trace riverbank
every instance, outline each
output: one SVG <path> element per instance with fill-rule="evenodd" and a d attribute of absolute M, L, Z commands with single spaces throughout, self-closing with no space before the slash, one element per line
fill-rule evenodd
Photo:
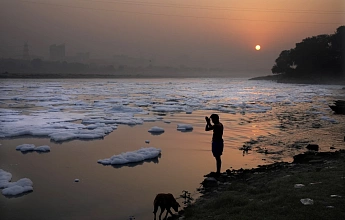
<path fill-rule="evenodd" d="M 345 219 L 345 149 L 345 137 L 344 116 L 337 114 L 332 115 L 338 123 L 328 123 L 311 116 L 307 109 L 290 107 L 282 108 L 276 116 L 282 119 L 282 133 L 253 140 L 245 144 L 249 152 L 254 151 L 265 155 L 276 162 L 260 166 L 253 169 L 230 169 L 230 167 L 224 167 L 225 172 L 215 181 L 209 181 L 203 182 L 202 195 L 194 204 L 187 207 L 183 212 L 184 219 L 190 220 L 199 219 L 297 219 Z M 281 162 L 280 153 L 285 150 L 287 155 L 293 148 L 293 162 Z M 307 145 L 318 145 L 321 152 L 307 150 Z M 313 205 L 304 205 L 300 199 L 312 199 L 303 201 L 313 201 Z"/>
<path fill-rule="evenodd" d="M 248 79 L 251 80 L 264 80 L 273 81 L 278 83 L 282 83 L 301 84 L 308 84 L 333 85 L 345 85 L 345 79 L 344 77 L 340 78 L 317 77 L 305 77 L 299 78 L 287 77 L 283 75 L 269 75 L 265 76 L 261 76 Z"/>
<path fill-rule="evenodd" d="M 281 162 L 260 166 L 258 168 L 250 169 L 228 170 L 219 177 L 215 185 L 204 183 L 202 191 L 203 195 L 192 205 L 191 205 L 184 210 L 184 219 L 190 220 L 199 219 L 313 219 L 345 219 L 345 150 L 340 150 L 335 152 L 316 152 L 310 151 L 303 154 L 295 155 L 293 163 Z"/>

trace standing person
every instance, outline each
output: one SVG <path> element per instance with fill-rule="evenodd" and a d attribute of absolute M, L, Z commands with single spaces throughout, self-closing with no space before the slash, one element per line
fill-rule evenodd
<path fill-rule="evenodd" d="M 212 153 L 216 160 L 216 166 L 217 170 L 216 175 L 218 176 L 220 175 L 221 165 L 221 157 L 223 150 L 224 146 L 223 137 L 222 139 L 224 129 L 223 125 L 219 120 L 219 116 L 216 114 L 212 114 L 209 119 L 206 115 L 205 119 L 207 123 L 204 131 L 208 131 L 213 130 L 212 143 Z M 211 119 L 213 124 L 213 125 L 210 123 Z"/>

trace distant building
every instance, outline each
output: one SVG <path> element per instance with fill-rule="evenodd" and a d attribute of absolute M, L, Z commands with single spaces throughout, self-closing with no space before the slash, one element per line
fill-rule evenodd
<path fill-rule="evenodd" d="M 55 61 L 60 61 L 65 60 L 65 44 L 58 45 L 54 44 L 52 45 L 51 45 L 49 49 L 50 49 L 50 60 Z"/>

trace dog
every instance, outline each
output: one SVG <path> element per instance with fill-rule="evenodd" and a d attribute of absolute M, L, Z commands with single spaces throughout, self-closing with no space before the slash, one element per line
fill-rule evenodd
<path fill-rule="evenodd" d="M 154 212 L 153 210 L 154 216 L 154 220 L 156 220 L 156 213 L 159 207 L 161 208 L 161 212 L 159 216 L 159 220 L 161 220 L 161 216 L 165 209 L 167 210 L 166 215 L 164 219 L 167 219 L 168 213 L 170 213 L 172 217 L 173 215 L 173 214 L 170 209 L 171 208 L 172 208 L 176 211 L 174 212 L 178 212 L 178 207 L 180 207 L 179 203 L 177 202 L 172 194 L 168 193 L 167 194 L 163 193 L 158 193 L 160 194 L 157 194 L 154 200 Z"/>

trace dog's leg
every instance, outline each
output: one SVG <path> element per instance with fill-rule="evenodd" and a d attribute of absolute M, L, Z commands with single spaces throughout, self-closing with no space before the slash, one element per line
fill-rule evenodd
<path fill-rule="evenodd" d="M 162 207 L 161 205 L 161 212 L 159 216 L 159 220 L 161 220 L 161 216 L 164 211 L 165 211 L 165 207 Z"/>
<path fill-rule="evenodd" d="M 170 213 L 171 213 L 172 216 L 171 210 L 170 212 L 170 208 L 167 208 L 167 210 L 166 215 L 164 219 L 166 220 L 169 212 Z"/>
<path fill-rule="evenodd" d="M 167 214 L 169 212 L 173 218 L 174 215 L 171 211 L 170 209 L 171 208 L 167 209 Z"/>
<path fill-rule="evenodd" d="M 153 210 L 154 216 L 154 220 L 156 220 L 156 213 L 158 209 L 158 205 L 154 204 L 154 212 Z"/>

